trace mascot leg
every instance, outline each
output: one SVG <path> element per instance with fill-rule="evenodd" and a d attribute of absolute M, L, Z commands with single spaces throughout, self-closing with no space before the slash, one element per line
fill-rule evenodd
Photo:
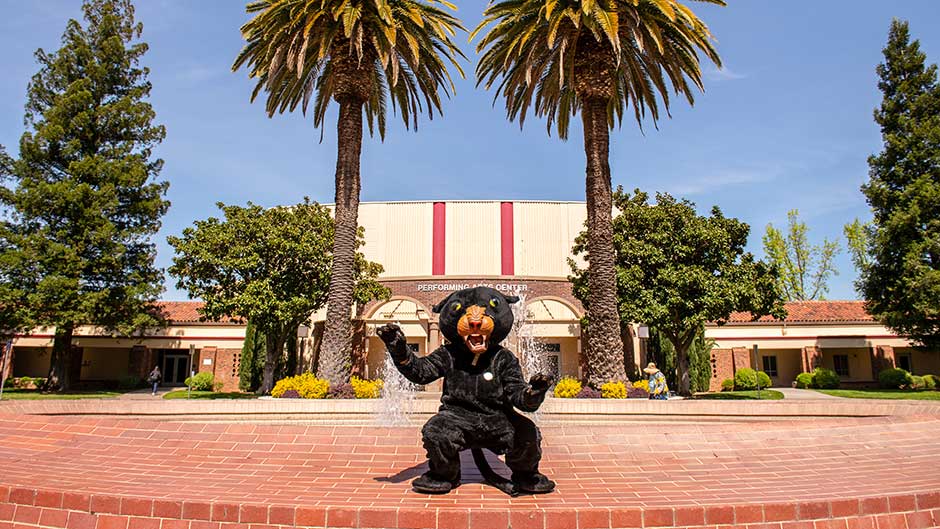
<path fill-rule="evenodd" d="M 466 437 L 462 422 L 456 417 L 450 414 L 438 413 L 429 420 L 422 429 L 423 443 L 426 450 L 429 462 L 429 471 L 412 481 L 412 487 L 418 492 L 433 494 L 439 494 L 448 492 L 460 483 L 460 451 L 466 448 Z"/>
<path fill-rule="evenodd" d="M 539 472 L 538 467 L 541 457 L 541 435 L 535 424 L 526 417 L 512 412 L 508 418 L 514 432 L 512 445 L 506 454 L 505 460 L 506 464 L 512 471 L 512 480 L 520 491 L 531 493 L 544 493 L 551 492 L 555 487 L 555 483 Z"/>

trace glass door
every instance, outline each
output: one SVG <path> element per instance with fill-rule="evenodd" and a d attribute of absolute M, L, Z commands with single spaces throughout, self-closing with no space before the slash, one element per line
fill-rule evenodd
<path fill-rule="evenodd" d="M 184 385 L 184 381 L 188 376 L 187 372 L 189 359 L 187 354 L 165 354 L 163 365 L 163 385 L 175 386 Z"/>

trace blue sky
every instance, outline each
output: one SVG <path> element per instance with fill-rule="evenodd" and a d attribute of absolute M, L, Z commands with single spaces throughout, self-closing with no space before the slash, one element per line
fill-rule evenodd
<path fill-rule="evenodd" d="M 762 255 L 760 238 L 768 222 L 783 227 L 788 209 L 799 209 L 814 242 L 842 236 L 842 225 L 857 217 L 867 220 L 871 215 L 858 187 L 867 179 L 867 157 L 880 149 L 880 135 L 871 114 L 880 101 L 875 72 L 892 17 L 907 19 L 931 62 L 940 62 L 940 3 L 936 0 L 842 0 L 778 2 L 767 0 L 732 0 L 726 8 L 690 3 L 715 33 L 725 69 L 706 65 L 706 90 L 692 107 L 677 99 L 671 118 L 660 121 L 658 131 L 648 122 L 643 135 L 632 121 L 612 133 L 611 162 L 614 185 L 667 192 L 693 200 L 703 213 L 713 205 L 751 224 L 750 250 Z M 196 220 L 216 214 L 215 202 L 242 204 L 250 200 L 265 206 L 298 202 L 305 195 L 321 202 L 332 202 L 335 155 L 335 111 L 328 123 L 322 144 L 311 120 L 298 113 L 267 118 L 262 103 L 248 104 L 252 85 L 244 71 L 232 74 L 229 65 L 242 46 L 239 28 L 247 19 L 242 0 L 137 0 L 137 14 L 151 49 L 143 63 L 152 69 L 153 103 L 168 136 L 157 152 L 166 162 L 161 178 L 169 181 L 172 205 L 158 237 L 158 266 L 168 267 L 173 254 L 164 241 Z M 501 105 L 492 106 L 493 94 L 476 89 L 471 78 L 458 82 L 457 95 L 445 104 L 445 117 L 421 122 L 418 134 L 393 124 L 384 141 L 365 139 L 362 158 L 363 200 L 482 199 L 584 200 L 584 153 L 577 120 L 567 143 L 546 135 L 544 123 L 532 118 L 523 129 L 507 121 Z M 23 130 L 22 118 L 27 82 L 37 68 L 32 55 L 37 48 L 56 50 L 67 19 L 80 17 L 80 0 L 0 0 L 0 63 L 5 79 L 0 85 L 0 142 L 13 154 Z M 830 282 L 830 299 L 855 299 L 852 283 L 856 274 L 845 251 L 835 262 L 840 273 Z M 459 15 L 469 29 L 477 25 L 486 2 L 459 1 Z M 471 75 L 477 58 L 465 35 L 459 37 L 470 60 L 464 68 Z M 186 299 L 169 280 L 165 299 Z"/>

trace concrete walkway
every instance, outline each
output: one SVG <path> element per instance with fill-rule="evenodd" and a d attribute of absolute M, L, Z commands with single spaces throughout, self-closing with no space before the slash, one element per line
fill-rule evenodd
<path fill-rule="evenodd" d="M 124 400 L 146 400 L 161 399 L 165 394 L 180 388 L 170 387 L 158 387 L 156 396 L 153 396 L 152 389 L 148 387 L 134 390 L 118 396 L 117 399 Z"/>
<path fill-rule="evenodd" d="M 773 390 L 778 391 L 784 394 L 784 398 L 788 400 L 823 400 L 842 399 L 842 397 L 837 397 L 825 394 L 817 391 L 806 389 L 789 388 L 781 387 L 774 387 Z"/>

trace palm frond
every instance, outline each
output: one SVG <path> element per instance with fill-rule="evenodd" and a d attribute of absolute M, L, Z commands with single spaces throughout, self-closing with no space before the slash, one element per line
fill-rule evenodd
<path fill-rule="evenodd" d="M 477 50 L 482 55 L 476 69 L 477 85 L 495 90 L 494 99 L 504 98 L 508 118 L 523 125 L 531 106 L 538 117 L 545 117 L 549 134 L 554 126 L 561 138 L 566 138 L 570 118 L 577 113 L 585 98 L 602 93 L 607 98 L 608 120 L 611 127 L 621 123 L 624 113 L 632 106 L 634 118 L 640 126 L 649 117 L 656 126 L 663 109 L 669 116 L 673 93 L 683 95 L 690 104 L 694 103 L 693 87 L 703 90 L 700 54 L 720 66 L 720 59 L 707 26 L 680 0 L 506 0 L 492 4 L 485 10 L 483 21 L 470 33 L 471 41 L 478 37 Z M 724 0 L 695 0 L 724 7 Z"/>
<path fill-rule="evenodd" d="M 455 92 L 450 66 L 463 78 L 464 74 L 459 62 L 467 59 L 452 39 L 458 31 L 467 31 L 452 13 L 456 8 L 448 2 L 440 0 L 259 0 L 248 3 L 246 10 L 255 16 L 240 29 L 246 44 L 233 63 L 233 71 L 245 68 L 256 83 L 251 96 L 253 102 L 262 92 L 267 94 L 265 109 L 269 115 L 301 109 L 305 116 L 309 108 L 313 114 L 315 127 L 321 127 L 331 100 L 353 94 L 360 98 L 370 131 L 384 138 L 388 98 L 408 129 L 417 127 L 419 114 L 426 113 L 429 118 L 440 112 L 442 95 L 449 97 Z M 363 86 L 350 87 L 352 82 Z"/>

